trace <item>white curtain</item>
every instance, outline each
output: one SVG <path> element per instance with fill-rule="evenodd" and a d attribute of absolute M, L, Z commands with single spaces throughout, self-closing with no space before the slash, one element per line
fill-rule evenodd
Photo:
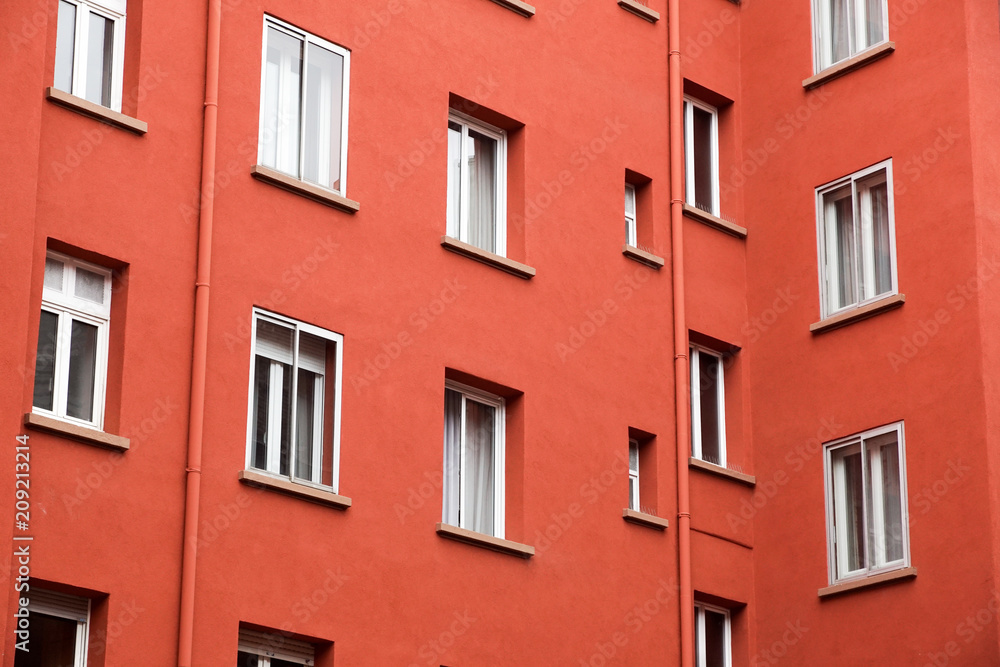
<path fill-rule="evenodd" d="M 851 56 L 851 34 L 852 24 L 850 16 L 850 4 L 855 0 L 829 0 L 830 6 L 830 20 L 831 60 L 825 65 L 830 65 Z"/>
<path fill-rule="evenodd" d="M 886 0 L 865 0 L 866 4 L 866 35 L 867 41 L 866 46 L 871 46 L 885 40 L 884 29 L 884 22 L 883 7 Z"/>
<path fill-rule="evenodd" d="M 875 293 L 869 296 L 886 293 L 892 289 L 891 276 L 891 263 L 890 240 L 887 183 L 871 186 L 870 191 L 872 228 L 874 255 Z"/>
<path fill-rule="evenodd" d="M 267 34 L 267 53 L 265 66 L 262 135 L 262 164 L 295 177 L 299 177 L 299 148 L 302 41 L 282 31 L 269 26 Z"/>
<path fill-rule="evenodd" d="M 839 309 L 856 301 L 855 261 L 856 251 L 855 229 L 851 191 L 851 187 L 847 186 L 827 196 L 825 208 L 825 223 L 827 230 L 827 255 L 828 269 L 830 276 L 828 281 L 829 297 L 833 309 Z"/>
<path fill-rule="evenodd" d="M 491 138 L 470 130 L 468 140 L 469 151 L 468 160 L 470 176 L 469 243 L 490 252 L 496 252 L 496 183 L 497 141 Z"/>
<path fill-rule="evenodd" d="M 444 463 L 443 492 L 443 521 L 449 525 L 459 526 L 459 493 L 462 417 L 462 396 L 459 392 L 446 388 L 445 393 Z"/>
<path fill-rule="evenodd" d="M 303 135 L 304 165 L 304 179 L 335 190 L 340 189 L 340 173 L 343 79 L 344 62 L 342 56 L 314 44 L 308 44 L 307 49 L 307 68 Z"/>
<path fill-rule="evenodd" d="M 482 533 L 492 535 L 494 531 L 494 478 L 495 444 L 494 440 L 495 428 L 495 408 L 466 398 L 465 450 L 463 508 L 465 514 L 462 518 L 463 527 Z"/>

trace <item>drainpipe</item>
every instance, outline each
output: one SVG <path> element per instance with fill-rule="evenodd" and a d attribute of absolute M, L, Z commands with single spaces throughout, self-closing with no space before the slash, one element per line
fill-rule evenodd
<path fill-rule="evenodd" d="M 694 667 L 694 607 L 691 568 L 689 471 L 690 443 L 689 373 L 688 342 L 685 301 L 683 223 L 684 185 L 683 128 L 683 96 L 680 62 L 679 0 L 668 0 L 668 41 L 670 164 L 673 310 L 674 338 L 675 410 L 677 467 L 680 629 L 681 667 Z"/>
<path fill-rule="evenodd" d="M 178 647 L 178 667 L 191 667 L 192 661 L 197 553 L 197 534 L 200 506 L 201 472 L 203 441 L 209 304 L 214 208 L 221 17 L 221 0 L 208 0 L 206 71 L 199 234 L 197 275 L 195 286 L 195 312 L 186 474 L 186 491 Z"/>

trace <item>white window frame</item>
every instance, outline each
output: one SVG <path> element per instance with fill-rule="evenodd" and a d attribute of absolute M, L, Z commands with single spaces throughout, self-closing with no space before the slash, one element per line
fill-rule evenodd
<path fill-rule="evenodd" d="M 278 631 L 267 633 L 240 627 L 239 636 L 238 651 L 258 656 L 260 667 L 270 667 L 272 659 L 280 660 L 313 667 L 315 659 L 315 646 L 309 642 L 289 637 Z"/>
<path fill-rule="evenodd" d="M 459 220 L 447 220 L 447 235 L 464 242 L 469 242 L 469 212 L 462 203 L 470 200 L 471 183 L 470 170 L 464 167 L 470 151 L 469 129 L 474 130 L 497 141 L 495 224 L 494 254 L 506 258 L 507 142 L 507 132 L 455 110 L 449 110 L 448 122 L 461 125 L 462 131 L 461 147 L 463 164 L 459 186 Z M 449 211 L 451 202 L 447 202 Z"/>
<path fill-rule="evenodd" d="M 49 251 L 46 255 L 46 260 L 51 259 L 63 263 L 62 292 L 44 285 L 40 310 L 58 316 L 53 387 L 53 409 L 49 410 L 33 405 L 32 409 L 34 413 L 99 430 L 103 429 L 107 372 L 112 289 L 112 270 L 59 253 Z M 74 320 L 97 327 L 97 344 L 95 366 L 94 400 L 92 408 L 93 420 L 89 421 L 71 416 L 67 414 L 70 350 L 72 335 L 72 324 Z M 103 304 L 97 304 L 73 295 L 72 290 L 75 285 L 75 275 L 78 268 L 97 274 L 104 277 Z"/>
<path fill-rule="evenodd" d="M 626 234 L 626 244 L 633 247 L 638 247 L 637 240 L 637 193 L 635 185 L 629 183 L 625 183 L 625 212 Z M 629 209 L 629 204 L 631 200 L 631 212 Z"/>
<path fill-rule="evenodd" d="M 706 648 L 705 614 L 708 610 L 725 616 L 724 653 L 724 667 L 732 667 L 732 624 L 730 610 L 724 608 L 702 603 L 695 603 L 695 612 L 696 652 L 697 656 L 696 667 L 707 667 Z"/>
<path fill-rule="evenodd" d="M 247 470 L 253 470 L 295 483 L 339 494 L 340 446 L 342 381 L 343 358 L 343 335 L 261 309 L 254 307 L 252 329 L 248 396 L 247 443 L 245 466 Z M 254 438 L 254 420 L 255 382 L 257 347 L 257 324 L 262 320 L 269 321 L 281 326 L 293 328 L 296 333 L 293 344 L 291 403 L 290 419 L 292 424 L 296 423 L 298 370 L 299 366 L 298 351 L 300 333 L 306 333 L 323 339 L 336 346 L 335 370 L 332 378 L 324 376 L 325 386 L 334 391 L 332 426 L 332 459 L 331 486 L 296 477 L 296 456 L 291 453 L 288 475 L 280 474 L 280 444 L 268 443 L 267 452 L 267 469 L 253 468 Z M 319 430 L 320 445 L 314 453 L 314 470 L 322 470 L 322 454 L 325 449 L 323 429 L 321 422 Z M 326 391 L 320 416 L 325 423 Z M 293 448 L 295 439 L 293 432 L 291 439 Z M 275 407 L 271 405 L 268 410 L 274 411 Z"/>
<path fill-rule="evenodd" d="M 909 567 L 910 561 L 908 502 L 904 432 L 904 424 L 900 421 L 824 444 L 824 453 L 827 538 L 828 550 L 828 571 L 830 584 L 861 579 L 881 573 Z M 878 534 L 874 536 L 870 533 L 868 510 L 869 503 L 877 503 L 879 507 L 884 507 L 884 498 L 881 494 L 881 475 L 872 474 L 873 488 L 869 489 L 867 483 L 869 460 L 866 442 L 873 438 L 892 432 L 896 433 L 899 463 L 901 522 L 903 555 L 902 559 L 889 562 L 880 562 L 883 554 L 870 543 L 871 539 L 879 540 Z M 863 504 L 862 518 L 864 522 L 863 533 L 867 567 L 853 571 L 846 571 L 846 554 L 842 551 L 838 554 L 836 547 L 837 542 L 846 540 L 846 518 L 835 502 L 836 490 L 843 487 L 843 469 L 833 464 L 836 450 L 858 447 L 862 456 Z M 874 519 L 878 524 L 884 520 L 884 513 L 873 510 Z M 886 529 L 881 526 L 882 540 Z"/>
<path fill-rule="evenodd" d="M 848 55 L 837 61 L 833 61 L 833 28 L 831 21 L 830 0 L 812 0 L 814 50 L 813 48 L 814 73 L 818 73 L 841 62 L 889 41 L 889 22 L 888 4 L 886 0 L 881 0 L 883 23 L 882 31 L 883 39 L 869 46 L 858 48 L 867 39 L 865 22 L 861 19 L 865 14 L 865 0 L 849 0 L 852 21 L 850 26 Z"/>
<path fill-rule="evenodd" d="M 467 400 L 472 400 L 495 408 L 494 429 L 494 481 L 494 497 L 493 536 L 503 539 L 505 535 L 505 440 L 506 421 L 505 401 L 502 397 L 447 379 L 444 387 L 462 394 L 462 413 L 460 417 L 461 430 L 458 469 L 448 458 L 447 451 L 444 452 L 444 473 L 446 478 L 445 485 L 449 483 L 447 478 L 451 475 L 458 475 L 457 501 L 458 505 L 458 522 L 454 522 L 448 515 L 449 508 L 442 502 L 442 515 L 444 523 L 471 530 L 465 520 L 467 513 L 464 503 L 466 479 L 468 475 L 462 473 L 466 468 L 466 441 L 465 432 L 466 424 L 465 413 Z"/>
<path fill-rule="evenodd" d="M 269 15 L 263 17 L 259 113 L 258 164 L 264 165 L 264 146 L 265 124 L 264 109 L 266 89 L 267 43 L 268 28 L 272 27 L 293 37 L 303 41 L 302 60 L 303 65 L 299 90 L 300 110 L 300 125 L 297 132 L 299 145 L 297 174 L 282 172 L 293 178 L 341 195 L 345 197 L 347 190 L 347 168 L 350 73 L 350 50 L 305 31 L 293 25 Z M 308 68 L 306 63 L 309 42 L 341 56 L 344 60 L 342 92 L 339 189 L 305 180 L 303 176 L 305 155 L 304 147 L 306 140 L 303 135 L 304 115 L 305 105 L 303 100 L 307 84 L 307 76 Z"/>
<path fill-rule="evenodd" d="M 639 458 L 640 450 L 640 445 L 637 439 L 633 438 L 629 438 L 629 474 L 631 493 L 630 491 L 629 505 L 630 509 L 637 511 L 641 511 Z M 631 465 L 633 452 L 635 452 L 635 468 Z"/>
<path fill-rule="evenodd" d="M 112 20 L 114 33 L 112 49 L 111 109 L 120 112 L 122 99 L 126 10 L 127 0 L 63 0 L 76 6 L 72 83 L 69 93 L 82 99 L 86 99 L 86 84 L 87 68 L 86 57 L 88 52 L 89 30 L 88 20 L 91 13 Z"/>
<path fill-rule="evenodd" d="M 898 294 L 892 159 L 891 158 L 816 188 L 817 232 L 819 252 L 819 277 L 821 297 L 821 318 L 825 319 L 839 313 L 855 309 L 870 303 Z M 836 233 L 835 227 L 825 224 L 829 213 L 826 196 L 847 185 L 851 186 L 852 217 L 855 229 L 856 251 L 861 255 L 855 258 L 856 272 L 854 278 L 857 300 L 839 308 L 834 306 L 832 283 L 839 278 L 840 272 L 836 257 L 835 246 L 831 247 L 831 235 Z M 873 285 L 875 281 L 873 260 L 875 239 L 870 215 L 863 212 L 870 209 L 870 196 L 868 188 L 858 184 L 884 171 L 887 190 L 890 276 L 891 286 L 889 291 L 866 296 L 860 292 L 863 284 Z"/>
<path fill-rule="evenodd" d="M 697 108 L 711 114 L 712 121 L 710 158 L 711 162 L 712 188 L 711 215 L 720 216 L 720 184 L 719 161 L 719 124 L 718 109 L 714 107 L 689 96 L 684 96 L 684 103 L 685 195 L 685 202 L 692 207 L 698 207 L 699 203 L 705 204 L 705 202 L 696 202 L 695 161 L 694 138 L 694 109 Z"/>
<path fill-rule="evenodd" d="M 725 390 L 725 371 L 724 356 L 717 352 L 701 346 L 691 345 L 689 350 L 691 419 L 692 423 L 691 436 L 692 457 L 701 460 L 705 460 L 702 453 L 701 410 L 700 356 L 705 355 L 713 357 L 717 361 L 718 373 L 716 392 L 719 409 L 719 460 L 717 464 L 723 467 L 727 465 L 726 431 Z"/>
<path fill-rule="evenodd" d="M 91 609 L 91 599 L 57 592 L 32 586 L 27 594 L 29 612 L 41 614 L 77 622 L 75 649 L 73 667 L 86 667 L 89 636 Z M 35 641 L 42 641 L 41 637 Z"/>

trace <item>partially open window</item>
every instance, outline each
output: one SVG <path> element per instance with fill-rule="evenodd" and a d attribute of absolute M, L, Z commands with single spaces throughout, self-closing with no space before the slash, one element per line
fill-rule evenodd
<path fill-rule="evenodd" d="M 506 132 L 500 129 L 486 124 L 453 109 L 449 114 L 448 129 L 447 230 L 449 236 L 497 255 L 506 256 Z"/>
<path fill-rule="evenodd" d="M 718 112 L 716 108 L 686 96 L 684 100 L 685 174 L 686 203 L 716 216 L 720 214 L 718 138 Z"/>
<path fill-rule="evenodd" d="M 125 30 L 126 0 L 59 0 L 58 5 L 56 54 L 54 87 L 99 105 L 121 112 Z"/>
<path fill-rule="evenodd" d="M 87 663 L 87 653 L 90 616 L 90 599 L 84 598 L 39 588 L 32 584 L 29 593 L 28 643 L 26 651 L 18 649 L 14 651 L 14 667 L 85 667 Z"/>
<path fill-rule="evenodd" d="M 297 665 L 315 665 L 316 649 L 313 644 L 275 632 L 263 632 L 241 628 L 239 634 L 239 643 L 237 667 L 293 667 Z"/>
<path fill-rule="evenodd" d="M 692 457 L 721 466 L 726 466 L 725 388 L 723 355 L 705 348 L 692 346 L 690 350 L 691 384 Z"/>

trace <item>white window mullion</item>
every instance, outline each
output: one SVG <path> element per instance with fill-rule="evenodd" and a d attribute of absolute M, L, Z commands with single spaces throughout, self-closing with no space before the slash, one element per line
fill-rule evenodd
<path fill-rule="evenodd" d="M 289 441 L 288 445 L 289 451 L 289 478 L 294 480 L 297 476 L 298 442 L 298 422 L 297 418 L 298 398 L 298 380 L 300 364 L 299 357 L 299 348 L 301 333 L 297 328 L 293 335 L 293 362 L 290 369 L 290 408 Z"/>
<path fill-rule="evenodd" d="M 323 432 L 323 416 L 325 403 L 324 384 L 326 374 L 317 376 L 314 380 L 314 397 L 315 403 L 312 418 L 313 423 L 312 458 L 312 477 L 310 481 L 317 483 L 322 483 L 323 450 L 322 446 Z"/>
<path fill-rule="evenodd" d="M 720 203 L 719 173 L 719 147 L 718 124 L 718 113 L 713 109 L 711 116 L 711 154 L 710 183 L 712 195 L 712 213 L 718 216 L 721 212 Z"/>
<path fill-rule="evenodd" d="M 72 94 L 83 99 L 86 94 L 86 83 L 87 65 L 86 60 L 89 37 L 88 23 L 90 15 L 89 6 L 79 3 L 74 3 L 76 7 L 76 19 L 74 52 L 73 75 Z"/>
<path fill-rule="evenodd" d="M 309 39 L 307 37 L 301 40 L 300 55 L 300 75 L 298 96 L 299 102 L 299 126 L 297 134 L 298 148 L 297 178 L 305 179 L 305 166 L 307 138 L 305 135 L 309 120 L 307 116 L 308 112 L 306 94 L 308 90 L 309 66 Z M 317 142 L 318 138 L 312 137 L 307 139 L 312 142 Z"/>
<path fill-rule="evenodd" d="M 460 423 L 459 430 L 460 434 L 459 449 L 459 463 L 458 470 L 459 480 L 457 505 L 458 503 L 458 525 L 461 527 L 467 527 L 467 519 L 465 502 L 467 481 L 466 452 L 467 445 L 466 422 L 466 408 L 467 400 L 464 394 L 461 398 Z"/>
<path fill-rule="evenodd" d="M 492 480 L 494 489 L 494 536 L 503 539 L 505 535 L 505 490 L 504 477 L 498 472 L 504 469 L 505 453 L 504 431 L 505 427 L 504 421 L 506 412 L 494 408 L 494 431 L 493 435 L 494 441 L 494 475 Z"/>
<path fill-rule="evenodd" d="M 700 366 L 699 357 L 699 351 L 695 348 L 690 348 L 689 360 L 690 376 L 690 397 L 692 426 L 691 433 L 692 457 L 702 460 L 701 431 L 700 393 L 701 389 L 699 380 L 700 376 L 699 370 Z"/>
<path fill-rule="evenodd" d="M 684 137 L 685 159 L 685 198 L 688 204 L 695 205 L 695 169 L 694 140 L 694 118 L 693 114 L 694 110 L 693 104 L 689 101 L 685 101 L 684 106 L 684 124 L 685 130 Z"/>
<path fill-rule="evenodd" d="M 468 125 L 463 124 L 461 142 L 460 187 L 459 213 L 460 217 L 460 239 L 469 240 L 469 227 L 471 212 L 471 173 L 470 162 L 472 151 Z"/>
<path fill-rule="evenodd" d="M 726 451 L 726 424 L 725 401 L 725 383 L 723 362 L 722 357 L 713 355 L 714 365 L 716 373 L 717 405 L 718 420 L 719 456 L 719 464 L 724 466 L 727 460 Z"/>

